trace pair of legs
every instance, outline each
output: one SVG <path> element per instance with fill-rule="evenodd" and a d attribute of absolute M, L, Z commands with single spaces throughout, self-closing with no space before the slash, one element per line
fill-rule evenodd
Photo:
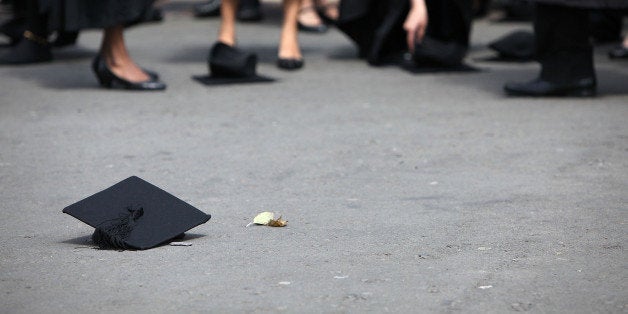
<path fill-rule="evenodd" d="M 302 56 L 298 41 L 297 18 L 301 0 L 283 0 L 284 19 L 283 20 L 279 46 L 278 55 L 279 59 L 294 59 L 301 60 Z M 235 46 L 236 42 L 236 32 L 235 30 L 236 16 L 239 0 L 223 0 L 221 7 L 221 16 L 222 16 L 218 39 L 221 42 L 230 46 Z"/>

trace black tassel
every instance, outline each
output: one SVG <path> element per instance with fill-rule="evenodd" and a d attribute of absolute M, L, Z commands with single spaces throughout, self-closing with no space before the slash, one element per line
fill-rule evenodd
<path fill-rule="evenodd" d="M 132 205 L 125 208 L 128 213 L 121 214 L 119 218 L 110 220 L 104 223 L 100 226 L 96 228 L 92 236 L 92 241 L 99 246 L 100 249 L 122 249 L 120 250 L 133 249 L 124 242 L 128 237 L 135 226 L 137 221 L 144 214 L 143 207 L 139 206 L 135 210 Z"/>

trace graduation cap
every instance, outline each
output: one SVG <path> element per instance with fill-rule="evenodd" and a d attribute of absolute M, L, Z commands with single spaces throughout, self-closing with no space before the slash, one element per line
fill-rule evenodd
<path fill-rule="evenodd" d="M 221 42 L 217 42 L 211 49 L 208 58 L 209 71 L 210 75 L 206 76 L 193 76 L 194 79 L 206 85 L 219 85 L 239 83 L 251 83 L 274 82 L 273 78 L 258 75 L 256 72 L 257 58 L 255 54 L 245 52 L 235 47 L 230 46 Z"/>
<path fill-rule="evenodd" d="M 448 41 L 448 42 L 435 39 L 428 36 L 425 36 L 420 43 L 416 43 L 413 55 L 413 59 L 416 64 L 437 67 L 455 67 L 460 65 L 466 54 L 466 47 L 453 41 Z"/>
<path fill-rule="evenodd" d="M 135 176 L 132 176 L 106 189 L 86 198 L 63 209 L 63 213 L 66 213 L 95 228 L 91 239 L 102 248 L 145 250 L 166 243 L 182 234 L 186 231 L 208 221 L 212 217 L 161 189 Z"/>
<path fill-rule="evenodd" d="M 498 52 L 499 56 L 492 61 L 530 61 L 534 60 L 535 56 L 536 47 L 534 34 L 532 32 L 519 30 L 521 31 L 515 31 L 504 36 L 490 43 L 488 47 Z"/>

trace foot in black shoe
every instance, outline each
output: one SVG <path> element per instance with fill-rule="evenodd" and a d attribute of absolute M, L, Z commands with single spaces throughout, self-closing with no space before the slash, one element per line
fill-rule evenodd
<path fill-rule="evenodd" d="M 1 54 L 0 55 L 0 64 L 9 65 L 31 64 L 35 63 L 48 62 L 52 60 L 52 55 L 50 46 L 45 39 L 33 35 L 29 32 L 25 32 L 25 36 L 16 46 L 12 47 Z"/>
<path fill-rule="evenodd" d="M 592 97 L 596 95 L 596 82 L 594 78 L 589 78 L 581 79 L 569 84 L 556 84 L 539 78 L 528 82 L 520 83 L 508 83 L 504 85 L 504 89 L 507 94 L 511 96 L 524 96 L 539 97 L 556 96 L 579 97 Z"/>
<path fill-rule="evenodd" d="M 620 46 L 615 48 L 608 52 L 609 58 L 614 59 L 628 59 L 628 48 L 622 45 Z"/>
<path fill-rule="evenodd" d="M 302 68 L 304 65 L 304 61 L 303 59 L 283 58 L 279 58 L 277 62 L 277 66 L 281 69 L 288 70 L 296 70 Z"/>
<path fill-rule="evenodd" d="M 193 9 L 195 16 L 200 18 L 205 17 L 210 17 L 219 16 L 220 14 L 221 0 L 211 0 L 198 4 L 196 4 Z"/>
<path fill-rule="evenodd" d="M 259 21 L 263 19 L 263 17 L 259 0 L 241 0 L 238 8 L 236 17 L 239 21 L 246 22 L 252 22 Z"/>
<path fill-rule="evenodd" d="M 157 91 L 166 89 L 166 84 L 158 80 L 156 73 L 147 73 L 151 79 L 141 82 L 131 82 L 117 76 L 109 69 L 104 59 L 98 54 L 93 61 L 92 65 L 92 69 L 95 73 L 101 86 L 114 89 L 122 89 L 144 91 Z"/>
<path fill-rule="evenodd" d="M 307 6 L 300 9 L 298 13 L 297 23 L 299 31 L 314 33 L 325 33 L 328 29 L 327 25 L 325 25 L 319 16 L 317 11 L 314 6 Z M 306 25 L 306 21 L 309 22 Z"/>

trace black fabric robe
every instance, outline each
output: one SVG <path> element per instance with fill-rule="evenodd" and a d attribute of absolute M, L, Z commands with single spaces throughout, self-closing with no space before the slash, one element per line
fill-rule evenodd
<path fill-rule="evenodd" d="M 370 64 L 375 65 L 386 63 L 393 59 L 397 59 L 401 53 L 408 50 L 406 39 L 406 33 L 403 26 L 410 8 L 410 0 L 342 0 L 339 7 L 340 15 L 337 24 L 338 28 L 354 41 L 358 47 L 360 57 L 365 58 Z M 468 48 L 472 17 L 472 0 L 426 0 L 429 21 L 426 32 L 426 36 L 444 43 L 451 42 Z"/>
<path fill-rule="evenodd" d="M 50 30 L 75 31 L 92 28 L 105 28 L 118 25 L 128 25 L 138 22 L 152 6 L 154 0 L 39 0 L 40 12 L 48 14 Z"/>

